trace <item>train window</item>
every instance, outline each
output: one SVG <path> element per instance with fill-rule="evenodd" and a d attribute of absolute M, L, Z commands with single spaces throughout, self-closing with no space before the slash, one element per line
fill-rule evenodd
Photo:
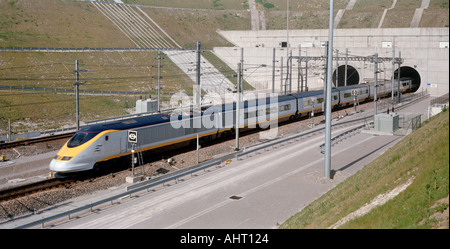
<path fill-rule="evenodd" d="M 277 108 L 275 107 L 273 107 L 269 109 L 266 109 L 266 115 L 268 115 L 272 113 L 276 113 L 277 112 Z"/>
<path fill-rule="evenodd" d="M 137 121 L 133 119 L 128 120 L 122 121 L 123 124 L 130 124 L 138 122 Z"/>
<path fill-rule="evenodd" d="M 109 135 L 105 136 L 105 141 L 108 141 L 109 140 L 109 136 L 107 136 Z"/>
<path fill-rule="evenodd" d="M 347 98 L 351 97 L 351 93 L 344 93 L 344 98 Z"/>
<path fill-rule="evenodd" d="M 317 103 L 321 103 L 325 100 L 323 98 L 317 98 Z"/>
<path fill-rule="evenodd" d="M 257 112 L 255 111 L 251 112 L 248 113 L 248 118 L 252 118 L 257 116 Z"/>
<path fill-rule="evenodd" d="M 244 113 L 244 119 L 247 119 L 256 117 L 259 112 L 260 111 L 251 111 L 253 112 Z M 262 111 L 264 110 L 259 110 Z"/>
<path fill-rule="evenodd" d="M 315 104 L 319 103 L 317 99 L 308 99 L 304 101 L 304 106 L 313 106 Z"/>
<path fill-rule="evenodd" d="M 291 105 L 289 104 L 281 106 L 280 106 L 279 110 L 282 111 L 290 110 L 291 109 Z"/>
<path fill-rule="evenodd" d="M 67 147 L 72 148 L 80 145 L 88 141 L 97 135 L 97 133 L 91 133 L 81 132 L 77 132 L 69 141 L 67 145 Z"/>
<path fill-rule="evenodd" d="M 335 100 L 339 99 L 338 98 L 337 95 L 334 95 L 333 98 Z"/>

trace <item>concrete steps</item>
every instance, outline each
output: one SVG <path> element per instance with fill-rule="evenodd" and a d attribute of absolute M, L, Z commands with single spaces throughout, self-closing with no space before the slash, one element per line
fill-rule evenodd
<path fill-rule="evenodd" d="M 104 15 L 139 48 L 154 48 L 162 50 L 178 67 L 192 79 L 194 86 L 196 82 L 196 60 L 195 51 L 183 51 L 179 50 L 169 51 L 174 48 L 181 48 L 157 23 L 138 7 L 120 3 L 120 1 L 108 2 L 92 1 L 92 4 Z M 227 78 L 202 56 L 201 59 L 201 89 L 208 93 L 217 93 L 220 95 L 231 92 L 234 88 L 234 84 L 230 82 Z"/>
<path fill-rule="evenodd" d="M 201 85 L 201 89 L 208 93 L 216 93 L 222 96 L 226 93 L 230 93 L 234 89 L 234 85 L 207 60 L 202 56 L 200 62 L 201 60 L 201 67 L 200 65 L 201 75 L 200 79 Z M 190 77 L 193 82 L 196 82 L 196 55 L 195 51 L 165 51 L 164 53 L 184 72 Z"/>
<path fill-rule="evenodd" d="M 108 2 L 103 2 L 93 1 L 92 4 L 104 15 L 139 48 L 170 48 L 179 47 L 160 27 L 155 25 L 154 21 L 147 16 L 149 15 L 143 16 L 139 7 L 136 7 L 123 4 L 119 4 Z"/>

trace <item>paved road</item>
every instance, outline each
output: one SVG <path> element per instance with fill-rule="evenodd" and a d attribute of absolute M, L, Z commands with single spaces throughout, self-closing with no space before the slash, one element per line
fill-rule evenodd
<path fill-rule="evenodd" d="M 376 135 L 360 133 L 339 143 L 332 148 L 332 179 L 324 179 L 323 174 L 323 156 L 317 147 L 323 143 L 324 134 L 320 133 L 301 138 L 295 141 L 233 161 L 228 165 L 218 168 L 212 168 L 210 172 L 200 172 L 198 176 L 189 177 L 165 187 L 161 186 L 150 192 L 143 191 L 134 197 L 123 199 L 112 206 L 108 205 L 88 215 L 82 215 L 77 219 L 55 226 L 55 228 L 213 228 L 275 228 L 291 216 L 375 159 L 403 138 L 402 136 L 386 135 Z M 426 99 L 402 110 L 401 114 L 424 114 L 430 99 Z M 333 136 L 353 127 L 333 129 Z"/>
<path fill-rule="evenodd" d="M 211 172 L 201 173 L 197 176 L 186 178 L 176 184 L 149 192 L 142 192 L 136 197 L 121 200 L 119 204 L 107 207 L 92 214 L 55 227 L 57 228 L 275 228 L 288 218 L 367 164 L 401 139 L 399 136 L 376 136 L 362 133 L 348 139 L 333 147 L 332 158 L 332 168 L 335 172 L 333 180 L 323 179 L 323 157 L 318 148 L 323 142 L 323 132 L 256 154 L 236 160 L 221 168 L 213 168 Z M 352 128 L 347 127 L 332 131 L 334 135 Z"/>
<path fill-rule="evenodd" d="M 198 173 L 192 177 L 188 176 L 177 183 L 172 182 L 165 186 L 158 186 L 150 192 L 143 191 L 132 197 L 115 201 L 113 206 L 108 204 L 99 207 L 92 214 L 88 211 L 80 213 L 78 218 L 69 221 L 65 218 L 56 222 L 55 227 L 46 222 L 46 227 L 63 228 L 275 228 L 288 218 L 353 174 L 401 140 L 403 136 L 376 135 L 361 133 L 340 142 L 332 148 L 332 180 L 323 178 L 323 157 L 318 148 L 324 141 L 324 132 L 306 136 L 285 144 L 245 156 L 238 160 L 234 159 L 230 164 Z M 42 214 L 28 216 L 0 225 L 0 227 L 12 227 L 33 220 L 92 202 L 124 191 L 124 185 L 71 200 L 45 210 Z M 426 115 L 429 97 L 399 111 L 400 115 Z M 333 129 L 333 136 L 353 127 L 351 126 Z M 344 121 L 356 116 L 349 116 L 342 119 Z"/>
<path fill-rule="evenodd" d="M 46 153 L 34 156 L 26 157 L 19 158 L 4 162 L 0 162 L 0 189 L 6 188 L 13 185 L 18 184 L 23 184 L 26 182 L 31 182 L 41 180 L 46 176 L 48 176 L 50 162 L 56 154 L 56 151 Z"/>

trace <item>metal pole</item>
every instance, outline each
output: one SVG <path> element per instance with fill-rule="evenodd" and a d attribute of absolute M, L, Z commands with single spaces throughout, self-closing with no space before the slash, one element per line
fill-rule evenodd
<path fill-rule="evenodd" d="M 374 56 L 374 119 L 377 112 L 377 89 L 378 81 L 377 76 L 378 72 L 378 54 L 377 52 Z"/>
<path fill-rule="evenodd" d="M 286 25 L 287 35 L 287 42 L 286 47 L 287 51 L 286 56 L 287 62 L 286 67 L 287 65 L 287 77 L 289 77 L 289 43 L 289 0 L 287 0 L 287 7 L 286 11 L 287 15 L 287 21 Z M 287 86 L 288 82 L 286 78 L 284 93 L 286 96 L 287 92 Z"/>
<path fill-rule="evenodd" d="M 287 45 L 286 43 L 287 52 L 286 56 L 288 57 L 286 57 L 288 60 L 289 56 L 289 0 L 287 0 L 287 26 L 286 24 L 287 30 Z"/>
<path fill-rule="evenodd" d="M 303 90 L 308 91 L 308 66 L 307 51 L 305 51 L 306 60 L 305 67 L 305 84 L 304 88 L 306 88 Z"/>
<path fill-rule="evenodd" d="M 276 64 L 275 66 L 276 60 L 275 61 L 276 52 L 276 48 L 273 48 L 273 62 L 272 77 L 272 93 L 274 93 L 275 83 L 275 68 Z"/>
<path fill-rule="evenodd" d="M 303 78 L 301 76 L 301 44 L 297 47 L 299 48 L 299 52 L 298 67 L 298 72 L 297 89 L 297 93 L 302 92 L 303 92 Z M 301 88 L 300 85 L 300 78 L 301 80 Z"/>
<path fill-rule="evenodd" d="M 392 72 L 391 89 L 391 100 L 392 106 L 394 103 L 394 83 L 395 67 L 395 37 L 394 40 L 392 47 Z"/>
<path fill-rule="evenodd" d="M 242 71 L 241 63 L 238 63 L 238 68 L 237 66 L 238 72 L 237 93 L 236 104 L 236 125 L 235 132 L 236 138 L 235 151 L 239 151 L 239 128 L 240 124 L 239 120 L 240 112 L 240 95 L 241 89 L 240 84 L 242 76 Z"/>
<path fill-rule="evenodd" d="M 281 62 L 280 77 L 280 90 L 282 94 L 283 92 L 283 57 L 282 56 L 280 62 Z"/>
<path fill-rule="evenodd" d="M 200 73 L 201 67 L 201 55 L 200 53 L 201 45 L 200 41 L 197 41 L 197 51 L 196 49 L 197 59 L 196 69 L 197 71 L 196 80 L 197 90 L 195 94 L 196 95 L 195 100 L 196 98 L 196 106 L 200 111 L 200 106 L 201 106 L 200 102 L 201 98 L 201 84 L 200 80 L 201 72 Z"/>
<path fill-rule="evenodd" d="M 328 68 L 328 64 L 325 65 L 325 70 L 323 82 L 324 83 L 323 88 L 323 97 L 324 101 L 322 103 L 322 111 L 325 115 L 326 106 L 325 107 L 326 102 L 327 90 L 327 82 Z M 326 41 L 325 50 L 325 58 L 328 58 L 328 51 L 329 43 L 330 42 Z M 324 121 L 326 117 L 327 116 L 324 115 L 323 116 Z"/>
<path fill-rule="evenodd" d="M 329 28 L 328 54 L 327 62 L 328 66 L 327 75 L 327 87 L 326 108 L 326 112 L 325 117 L 326 121 L 325 144 L 325 148 L 324 171 L 324 178 L 330 178 L 331 166 L 331 118 L 332 120 L 331 112 L 332 78 L 332 62 L 333 40 L 333 29 L 334 17 L 333 19 L 334 11 L 334 0 L 330 0 Z"/>
<path fill-rule="evenodd" d="M 80 127 L 79 108 L 79 86 L 84 84 L 86 81 L 82 83 L 80 82 L 79 81 L 79 73 L 82 72 L 87 72 L 87 70 L 79 70 L 79 64 L 78 60 L 75 60 L 75 65 L 76 67 L 74 72 L 76 73 L 76 82 L 73 84 L 77 87 L 75 88 L 76 102 L 76 128 L 78 131 Z"/>
<path fill-rule="evenodd" d="M 288 62 L 289 67 L 288 68 L 289 85 L 288 90 L 289 88 L 289 93 L 292 93 L 292 63 L 293 65 L 292 60 L 292 49 L 289 53 Z"/>
<path fill-rule="evenodd" d="M 347 80 L 348 74 L 347 69 L 348 71 L 348 48 L 346 48 L 346 53 L 345 68 L 345 73 L 344 86 L 347 86 Z"/>
<path fill-rule="evenodd" d="M 132 143 L 132 151 L 131 149 L 132 155 L 132 174 L 133 178 L 135 176 L 134 171 L 135 159 L 134 155 L 135 149 L 135 145 L 136 144 Z"/>
<path fill-rule="evenodd" d="M 337 87 L 339 86 L 338 83 L 338 76 L 339 64 L 339 60 L 336 60 L 336 82 L 335 86 Z M 340 57 L 339 56 L 339 50 L 336 49 L 336 58 Z"/>
<path fill-rule="evenodd" d="M 398 103 L 402 102 L 401 101 L 400 85 L 400 78 L 401 62 L 401 51 L 399 51 L 399 60 L 398 65 L 399 63 L 398 68 Z"/>
<path fill-rule="evenodd" d="M 196 150 L 197 156 L 197 164 L 199 164 L 199 136 L 197 133 L 197 144 L 196 149 L 197 151 Z"/>
<path fill-rule="evenodd" d="M 158 51 L 158 112 L 160 112 L 160 87 L 161 71 L 161 53 L 162 52 Z"/>
<path fill-rule="evenodd" d="M 7 135 L 8 139 L 8 143 L 9 142 L 12 140 L 11 137 L 12 132 L 11 129 L 11 119 L 8 119 L 8 137 Z"/>
<path fill-rule="evenodd" d="M 76 88 L 76 130 L 78 131 L 80 127 L 79 114 L 79 64 L 78 60 L 75 61 L 76 67 L 76 80 L 75 84 Z"/>
<path fill-rule="evenodd" d="M 243 77 L 244 67 L 244 48 L 241 48 L 241 61 L 240 59 L 241 67 L 241 77 L 239 82 L 240 86 L 240 91 L 243 92 L 243 81 L 244 75 Z"/>

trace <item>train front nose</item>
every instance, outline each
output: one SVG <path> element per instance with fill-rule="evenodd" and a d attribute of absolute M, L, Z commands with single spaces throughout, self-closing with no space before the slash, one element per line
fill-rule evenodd
<path fill-rule="evenodd" d="M 49 168 L 51 171 L 58 172 L 69 172 L 67 171 L 69 167 L 68 168 L 67 162 L 60 161 L 53 159 L 50 163 Z"/>
<path fill-rule="evenodd" d="M 79 162 L 76 160 L 63 161 L 61 160 L 53 159 L 50 163 L 49 168 L 51 171 L 59 173 L 67 173 L 83 171 L 92 169 L 93 167 L 93 163 L 91 162 Z"/>
<path fill-rule="evenodd" d="M 89 152 L 91 148 L 89 147 L 95 139 L 93 139 L 99 132 L 92 132 L 78 131 L 60 150 L 50 163 L 49 167 L 51 171 L 59 173 L 66 173 L 82 171 L 88 170 L 92 169 L 95 162 L 90 156 Z"/>

